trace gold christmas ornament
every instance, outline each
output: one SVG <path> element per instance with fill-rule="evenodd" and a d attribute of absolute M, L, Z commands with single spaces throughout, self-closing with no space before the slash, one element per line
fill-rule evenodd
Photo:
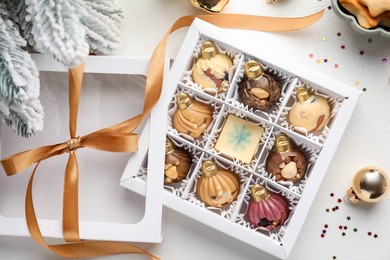
<path fill-rule="evenodd" d="M 188 94 L 184 93 L 179 93 L 177 96 L 177 102 L 178 108 L 175 112 L 173 116 L 173 126 L 179 133 L 183 133 L 189 135 L 194 138 L 196 138 L 202 135 L 202 133 L 206 131 L 207 127 L 211 124 L 213 111 L 211 107 L 205 104 L 192 99 Z"/>
<path fill-rule="evenodd" d="M 347 194 L 349 198 L 352 203 L 356 203 L 360 201 L 360 200 L 369 203 L 376 203 L 384 199 L 388 192 L 389 188 L 389 179 L 386 173 L 381 169 L 375 166 L 369 166 L 361 169 L 356 173 L 353 179 L 351 188 L 347 190 Z"/>
<path fill-rule="evenodd" d="M 226 6 L 229 1 L 230 0 L 190 0 L 191 5 L 200 10 L 210 13 L 218 13 Z"/>
<path fill-rule="evenodd" d="M 222 169 L 218 169 L 217 165 L 211 161 L 205 161 L 202 165 L 202 174 L 198 181 L 197 186 L 197 193 L 201 199 L 207 206 L 218 207 L 222 207 L 236 199 L 239 192 L 239 183 L 237 178 L 233 172 L 226 170 Z"/>
<path fill-rule="evenodd" d="M 327 100 L 319 96 L 314 94 L 310 94 L 307 89 L 303 87 L 298 87 L 296 94 L 297 101 L 292 107 L 288 115 L 291 126 L 305 128 L 308 132 L 312 132 L 321 130 L 325 127 L 328 122 L 330 118 L 331 113 L 331 109 Z"/>
<path fill-rule="evenodd" d="M 169 138 L 166 138 L 165 160 L 164 171 L 164 182 L 167 184 L 178 182 L 183 180 L 187 175 L 190 169 L 191 165 L 191 155 L 185 150 L 175 146 Z"/>
<path fill-rule="evenodd" d="M 229 86 L 229 72 L 233 65 L 232 60 L 226 55 L 217 52 L 217 50 L 214 45 L 211 41 L 206 41 L 202 43 L 201 50 L 201 54 L 199 58 L 194 65 L 192 75 L 193 79 L 197 84 L 201 86 L 203 90 L 212 89 L 216 90 L 218 92 L 226 92 Z"/>

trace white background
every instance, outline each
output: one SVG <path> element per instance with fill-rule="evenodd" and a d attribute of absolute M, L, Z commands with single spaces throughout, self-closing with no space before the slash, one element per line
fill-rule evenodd
<path fill-rule="evenodd" d="M 234 31 L 247 41 L 252 41 L 262 48 L 273 52 L 277 52 L 359 89 L 366 88 L 361 97 L 359 104 L 335 155 L 322 186 L 307 217 L 290 258 L 295 260 L 330 259 L 335 255 L 339 259 L 390 259 L 390 227 L 390 197 L 376 205 L 349 206 L 344 203 L 338 204 L 336 200 L 343 197 L 344 192 L 350 185 L 354 172 L 365 165 L 376 165 L 390 173 L 390 140 L 389 136 L 390 124 L 389 114 L 390 108 L 390 39 L 372 37 L 372 43 L 368 42 L 369 37 L 360 35 L 350 29 L 348 24 L 336 17 L 332 10 L 326 9 L 330 4 L 330 0 L 282 0 L 273 5 L 267 5 L 264 0 L 231 0 L 224 13 L 246 13 L 270 16 L 303 16 L 326 8 L 325 14 L 321 21 L 307 29 L 295 32 L 274 34 L 270 33 Z M 221 259 L 225 260 L 242 259 L 259 259 L 270 260 L 274 258 L 233 238 L 228 237 L 199 223 L 167 209 L 167 224 L 166 237 L 161 245 L 141 245 L 163 259 Z M 124 46 L 115 55 L 138 57 L 150 57 L 154 48 L 175 20 L 184 15 L 198 13 L 184 0 L 120 0 L 126 17 L 123 27 Z M 28 238 L 0 237 L 0 259 L 58 259 Z M 171 36 L 168 49 L 168 57 L 174 58 L 187 30 L 183 29 Z M 142 256 L 129 256 L 125 255 L 108 257 L 104 259 L 147 259 Z M 341 209 L 335 212 L 326 213 L 325 209 L 334 207 L 337 203 Z M 324 223 L 329 225 L 325 238 L 320 237 Z M 347 225 L 346 236 L 342 237 L 339 225 Z M 377 240 L 367 235 L 368 231 L 378 234 Z M 317 63 L 316 59 L 329 59 L 328 63 Z M 389 62 L 382 64 L 382 58 L 387 58 Z M 335 197 L 328 196 L 331 192 L 335 193 Z M 346 216 L 351 216 L 351 220 L 347 221 Z M 337 32 L 341 32 L 341 37 L 337 37 Z M 340 49 L 341 45 L 345 45 L 345 49 Z M 363 49 L 364 55 L 358 54 Z M 311 52 L 314 58 L 308 57 Z M 357 233 L 351 230 L 356 227 Z M 340 65 L 336 70 L 335 64 Z"/>

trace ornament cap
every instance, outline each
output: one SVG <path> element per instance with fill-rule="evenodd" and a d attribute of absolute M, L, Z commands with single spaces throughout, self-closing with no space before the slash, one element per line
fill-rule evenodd
<path fill-rule="evenodd" d="M 309 99 L 310 95 L 306 88 L 302 87 L 298 87 L 296 95 L 298 102 L 304 102 Z"/>
<path fill-rule="evenodd" d="M 165 152 L 166 154 L 171 153 L 175 150 L 175 147 L 172 141 L 167 137 L 166 139 L 166 143 Z"/>
<path fill-rule="evenodd" d="M 202 169 L 201 170 L 203 175 L 208 178 L 209 177 L 215 176 L 218 172 L 218 168 L 216 164 L 214 162 L 207 160 L 209 161 L 205 161 L 202 165 Z"/>
<path fill-rule="evenodd" d="M 282 133 L 276 137 L 275 144 L 275 150 L 277 153 L 281 153 L 290 151 L 291 147 L 291 143 L 290 143 L 289 139 L 286 134 Z"/>
<path fill-rule="evenodd" d="M 253 60 L 249 60 L 251 61 L 246 62 L 244 66 L 244 70 L 247 77 L 252 80 L 255 79 L 259 78 L 263 73 L 263 70 L 261 64 L 258 62 Z"/>
<path fill-rule="evenodd" d="M 177 96 L 177 102 L 179 109 L 183 110 L 189 108 L 194 102 L 188 94 L 184 93 L 179 93 Z"/>
<path fill-rule="evenodd" d="M 215 57 L 217 55 L 217 51 L 214 45 L 211 41 L 206 41 L 202 43 L 201 50 L 201 58 L 204 59 L 209 59 Z"/>
<path fill-rule="evenodd" d="M 381 168 L 374 166 L 368 166 L 359 170 L 354 176 L 351 188 L 347 190 L 347 194 L 349 198 L 352 203 L 356 203 L 360 201 L 360 200 L 369 203 L 375 203 L 379 202 L 385 198 L 389 190 L 388 186 L 389 184 L 389 179 L 387 175 Z"/>
<path fill-rule="evenodd" d="M 256 184 L 252 186 L 251 191 L 251 195 L 254 201 L 255 200 L 257 202 L 261 202 L 267 199 L 270 195 L 270 194 L 265 187 L 259 184 Z"/>

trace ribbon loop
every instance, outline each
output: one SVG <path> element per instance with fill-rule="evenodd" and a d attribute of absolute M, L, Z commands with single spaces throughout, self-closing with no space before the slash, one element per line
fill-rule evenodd
<path fill-rule="evenodd" d="M 67 142 L 67 151 L 68 153 L 76 149 L 80 148 L 81 144 L 81 140 L 80 136 L 73 138 L 68 141 Z"/>

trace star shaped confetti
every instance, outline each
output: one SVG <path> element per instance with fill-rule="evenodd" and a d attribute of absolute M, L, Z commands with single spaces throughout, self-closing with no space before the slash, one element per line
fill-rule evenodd
<path fill-rule="evenodd" d="M 382 61 L 382 63 L 386 64 L 388 60 L 385 58 L 383 58 Z"/>
<path fill-rule="evenodd" d="M 327 207 L 326 212 L 329 213 L 330 211 L 329 207 L 328 209 Z"/>
<path fill-rule="evenodd" d="M 341 45 L 340 48 L 344 50 L 345 49 L 345 45 Z"/>
<path fill-rule="evenodd" d="M 357 80 L 356 79 L 354 83 L 356 87 L 357 86 L 360 84 L 360 81 Z"/>
<path fill-rule="evenodd" d="M 342 32 L 338 32 L 337 35 L 337 37 L 341 37 L 342 34 L 340 33 Z"/>
<path fill-rule="evenodd" d="M 346 230 L 349 228 L 346 226 L 344 226 L 343 229 Z"/>
<path fill-rule="evenodd" d="M 332 259 L 335 260 L 338 258 L 335 256 L 333 256 Z"/>
<path fill-rule="evenodd" d="M 311 52 L 309 55 L 310 58 L 313 58 L 314 56 Z"/>
<path fill-rule="evenodd" d="M 362 88 L 362 91 L 365 92 L 366 92 L 367 89 L 366 88 Z"/>
<path fill-rule="evenodd" d="M 334 193 L 332 193 L 334 192 L 330 193 L 330 197 L 334 197 Z"/>
<path fill-rule="evenodd" d="M 326 229 L 329 227 L 328 224 L 325 224 L 324 227 Z"/>
<path fill-rule="evenodd" d="M 351 220 L 351 217 L 349 216 L 348 215 L 346 219 L 349 221 Z"/>
<path fill-rule="evenodd" d="M 364 55 L 365 53 L 362 49 L 359 53 L 360 55 Z"/>
<path fill-rule="evenodd" d="M 356 228 L 354 228 L 353 231 L 356 232 L 359 230 Z"/>
<path fill-rule="evenodd" d="M 344 232 L 342 232 L 342 236 L 345 237 L 346 235 L 346 233 Z"/>
<path fill-rule="evenodd" d="M 327 41 L 327 37 L 325 36 L 323 36 L 322 39 L 323 41 Z"/>
<path fill-rule="evenodd" d="M 375 233 L 373 237 L 376 239 L 378 238 L 378 235 L 376 234 Z"/>
<path fill-rule="evenodd" d="M 372 232 L 370 230 L 367 234 L 368 236 L 372 236 Z"/>
<path fill-rule="evenodd" d="M 322 239 L 323 237 L 324 239 L 325 235 L 323 233 L 320 235 Z"/>
<path fill-rule="evenodd" d="M 330 5 L 326 8 L 329 10 L 333 9 L 332 8 Z"/>
<path fill-rule="evenodd" d="M 339 225 L 341 226 L 337 227 L 341 230 L 343 229 L 343 226 Z"/>
<path fill-rule="evenodd" d="M 337 68 L 335 69 L 339 68 L 339 64 L 334 64 L 334 68 Z"/>
<path fill-rule="evenodd" d="M 327 231 L 325 229 L 321 231 L 323 232 L 321 233 L 326 234 Z"/>
<path fill-rule="evenodd" d="M 342 199 L 340 198 L 338 198 L 337 202 L 340 203 L 342 203 Z"/>
<path fill-rule="evenodd" d="M 324 59 L 324 62 L 327 63 L 328 61 L 328 59 Z"/>

